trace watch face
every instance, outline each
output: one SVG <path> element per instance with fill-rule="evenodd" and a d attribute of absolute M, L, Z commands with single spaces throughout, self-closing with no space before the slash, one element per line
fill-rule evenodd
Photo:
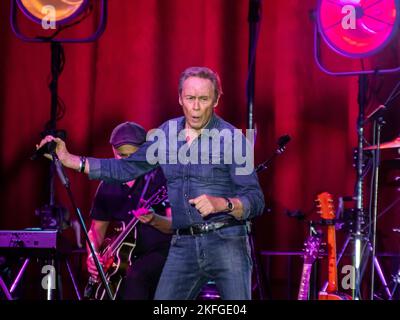
<path fill-rule="evenodd" d="M 233 209 L 233 205 L 231 201 L 229 199 L 228 202 L 228 209 L 231 210 Z"/>

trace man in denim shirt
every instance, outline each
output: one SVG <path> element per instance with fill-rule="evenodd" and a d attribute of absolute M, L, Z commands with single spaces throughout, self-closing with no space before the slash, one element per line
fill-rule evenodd
<path fill-rule="evenodd" d="M 264 199 L 253 165 L 253 147 L 249 141 L 230 124 L 213 113 L 222 92 L 218 75 L 210 69 L 203 67 L 190 67 L 182 73 L 179 83 L 179 102 L 183 109 L 184 117 L 170 120 L 148 134 L 146 142 L 131 157 L 124 159 L 100 159 L 81 157 L 70 154 L 62 140 L 49 136 L 42 140 L 39 147 L 51 140 L 57 141 L 56 152 L 64 166 L 89 174 L 90 179 L 125 182 L 150 171 L 160 165 L 167 179 L 168 193 L 172 211 L 172 226 L 175 232 L 171 242 L 170 251 L 157 288 L 155 299 L 173 300 L 195 299 L 205 283 L 210 280 L 214 280 L 222 299 L 251 299 L 251 278 L 252 262 L 248 237 L 247 220 L 263 213 Z"/>

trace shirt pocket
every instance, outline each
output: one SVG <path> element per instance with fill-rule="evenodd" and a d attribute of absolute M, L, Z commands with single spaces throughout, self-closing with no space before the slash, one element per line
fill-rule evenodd
<path fill-rule="evenodd" d="M 200 179 L 211 183 L 221 181 L 229 181 L 229 158 L 228 161 L 228 165 L 223 161 L 225 160 L 222 152 L 214 153 L 210 152 L 208 153 L 202 153 L 200 160 L 198 164 L 192 164 L 193 166 L 192 171 L 194 176 L 198 177 Z"/>

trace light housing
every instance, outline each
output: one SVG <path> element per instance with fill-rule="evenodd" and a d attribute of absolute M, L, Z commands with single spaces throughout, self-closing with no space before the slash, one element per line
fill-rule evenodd
<path fill-rule="evenodd" d="M 45 18 L 47 13 L 44 9 L 48 6 L 52 6 L 55 10 L 56 20 L 57 24 L 63 24 L 67 23 L 72 20 L 78 16 L 87 8 L 89 1 L 87 0 L 17 0 L 17 3 L 20 9 L 26 16 L 32 20 L 37 23 L 41 23 L 44 18 Z"/>
<path fill-rule="evenodd" d="M 17 37 L 23 41 L 28 42 L 48 42 L 71 43 L 82 43 L 93 42 L 100 38 L 105 30 L 107 22 L 107 12 L 108 0 L 11 0 L 10 15 L 10 22 L 12 30 Z M 92 20 L 88 22 L 85 21 L 87 27 L 83 28 L 79 27 L 79 36 L 77 37 L 75 32 L 71 33 L 66 32 L 72 27 L 76 30 L 76 26 L 89 18 Z M 23 20 L 31 21 L 30 25 Z"/>
<path fill-rule="evenodd" d="M 396 0 L 320 0 L 318 5 L 317 16 L 318 27 L 321 34 L 325 41 L 332 49 L 338 53 L 351 58 L 363 58 L 374 54 L 382 49 L 391 41 L 397 30 L 398 24 L 398 14 Z M 355 24 L 352 29 L 345 25 L 350 19 L 354 19 Z"/>

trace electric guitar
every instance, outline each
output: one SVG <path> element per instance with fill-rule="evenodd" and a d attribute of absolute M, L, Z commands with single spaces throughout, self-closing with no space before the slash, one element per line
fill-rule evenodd
<path fill-rule="evenodd" d="M 334 218 L 335 220 L 335 214 L 334 210 L 333 201 L 331 194 L 325 192 L 318 195 L 317 202 L 320 209 L 321 218 L 326 221 L 327 225 L 327 237 L 328 259 L 328 285 L 326 291 L 319 291 L 319 300 L 351 300 L 352 298 L 348 295 L 344 293 L 338 291 L 337 261 L 336 254 L 336 236 Z"/>
<path fill-rule="evenodd" d="M 308 298 L 310 278 L 313 263 L 315 262 L 318 257 L 321 244 L 321 236 L 309 236 L 305 244 L 303 269 L 300 284 L 298 296 L 298 300 L 309 300 Z"/>
<path fill-rule="evenodd" d="M 100 255 L 104 262 L 104 269 L 106 278 L 111 290 L 114 299 L 115 299 L 122 281 L 126 274 L 127 269 L 131 264 L 131 257 L 136 245 L 135 241 L 135 237 L 133 237 L 133 241 L 127 239 L 139 221 L 134 215 L 132 219 L 126 226 L 123 225 L 122 229 L 118 235 L 112 239 L 106 238 L 103 243 Z M 85 299 L 96 300 L 102 300 L 107 298 L 106 291 L 100 279 L 90 276 L 87 286 L 85 287 L 84 294 Z M 167 190 L 165 186 L 163 186 L 145 202 L 141 206 L 141 208 L 149 209 L 154 205 L 159 204 L 167 198 Z"/>

